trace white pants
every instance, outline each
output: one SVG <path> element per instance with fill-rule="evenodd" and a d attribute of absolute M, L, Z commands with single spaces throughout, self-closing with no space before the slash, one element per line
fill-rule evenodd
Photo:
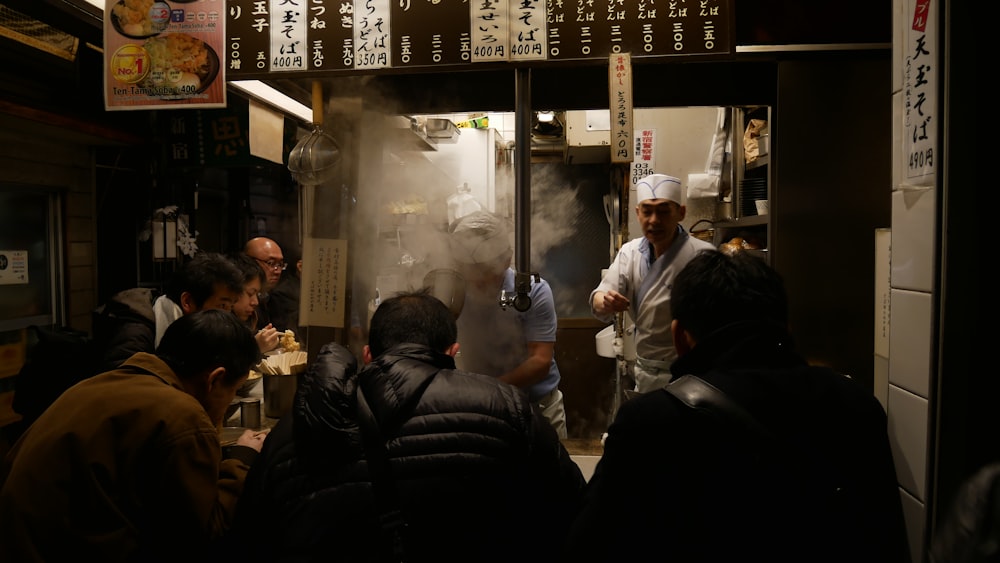
<path fill-rule="evenodd" d="M 672 374 L 669 370 L 669 363 L 661 361 L 648 360 L 641 358 L 637 358 L 634 365 L 633 370 L 635 381 L 635 392 L 644 393 L 665 387 L 672 380 Z"/>
<path fill-rule="evenodd" d="M 566 414 L 563 399 L 563 395 L 560 390 L 556 388 L 535 402 L 544 416 L 555 430 L 560 439 L 567 439 L 567 433 Z"/>

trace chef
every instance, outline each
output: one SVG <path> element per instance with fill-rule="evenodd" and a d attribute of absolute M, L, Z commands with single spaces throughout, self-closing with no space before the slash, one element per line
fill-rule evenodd
<path fill-rule="evenodd" d="M 615 314 L 628 310 L 635 322 L 636 359 L 633 370 L 636 391 L 642 393 L 661 388 L 671 381 L 669 365 L 676 357 L 671 332 L 670 288 L 675 275 L 700 251 L 715 251 L 711 243 L 690 236 L 680 224 L 686 214 L 686 207 L 681 204 L 681 183 L 678 178 L 662 174 L 651 174 L 636 184 L 636 212 L 642 235 L 624 244 L 603 276 L 601 282 L 589 295 L 592 314 L 601 321 L 612 322 Z"/>

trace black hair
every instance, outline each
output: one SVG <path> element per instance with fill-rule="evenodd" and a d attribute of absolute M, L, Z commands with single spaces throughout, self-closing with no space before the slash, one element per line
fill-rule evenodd
<path fill-rule="evenodd" d="M 263 287 L 267 281 L 267 274 L 257 261 L 257 260 L 242 252 L 232 252 L 225 256 L 240 270 L 242 277 L 242 283 L 244 286 L 255 278 L 259 280 Z"/>
<path fill-rule="evenodd" d="M 200 308 L 216 291 L 216 287 L 220 284 L 236 294 L 243 294 L 243 277 L 239 269 L 224 254 L 208 252 L 200 252 L 184 265 L 172 276 L 167 285 L 166 292 L 167 296 L 177 304 L 181 303 L 181 295 L 185 292 L 190 293 L 195 305 Z"/>
<path fill-rule="evenodd" d="M 155 353 L 183 380 L 205 371 L 221 367 L 226 369 L 226 381 L 232 381 L 247 375 L 252 367 L 260 361 L 260 351 L 253 334 L 237 317 L 230 312 L 217 309 L 206 309 L 182 316 L 168 326 Z"/>
<path fill-rule="evenodd" d="M 457 341 L 457 327 L 454 315 L 442 301 L 431 295 L 428 288 L 399 293 L 381 303 L 373 314 L 369 335 L 369 346 L 372 355 L 377 357 L 393 346 L 403 343 L 411 343 L 425 345 L 438 352 L 443 352 Z"/>
<path fill-rule="evenodd" d="M 788 307 L 786 290 L 781 276 L 760 258 L 746 252 L 738 252 L 731 256 L 716 251 L 702 251 L 689 262 L 677 275 L 673 282 L 670 301 L 672 314 L 695 339 L 700 340 L 722 328 L 735 323 L 750 321 L 764 321 L 787 326 Z"/>

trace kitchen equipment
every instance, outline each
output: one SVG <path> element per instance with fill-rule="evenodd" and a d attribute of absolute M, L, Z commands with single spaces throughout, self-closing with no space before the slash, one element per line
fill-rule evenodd
<path fill-rule="evenodd" d="M 616 334 L 614 324 L 611 324 L 596 334 L 595 339 L 597 352 L 599 356 L 611 358 L 616 358 L 617 356 L 614 346 L 614 342 Z M 636 359 L 636 352 L 634 335 L 635 329 L 634 324 L 625 328 L 623 336 L 623 353 L 626 360 L 633 361 Z"/>
<path fill-rule="evenodd" d="M 713 242 L 714 236 L 714 229 L 713 222 L 708 219 L 701 219 L 693 224 L 689 230 L 689 234 L 701 240 L 709 242 Z"/>
<path fill-rule="evenodd" d="M 257 366 L 262 373 L 263 384 L 264 414 L 270 418 L 280 418 L 289 411 L 292 405 L 297 387 L 298 375 L 305 371 L 307 362 L 307 353 L 303 351 L 293 351 L 267 356 Z"/>
<path fill-rule="evenodd" d="M 331 179 L 336 171 L 336 165 L 340 162 L 341 154 L 339 146 L 334 138 L 317 125 L 309 135 L 300 140 L 289 153 L 288 162 L 288 168 L 293 178 L 302 185 L 319 185 Z"/>
<path fill-rule="evenodd" d="M 430 293 L 446 304 L 456 319 L 459 317 L 464 305 L 466 281 L 456 270 L 441 268 L 429 271 L 424 277 L 423 285 L 430 289 Z"/>

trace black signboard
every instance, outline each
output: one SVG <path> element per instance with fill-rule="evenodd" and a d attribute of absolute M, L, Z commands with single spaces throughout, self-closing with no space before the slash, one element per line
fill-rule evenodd
<path fill-rule="evenodd" d="M 369 73 L 390 70 L 464 66 L 470 68 L 491 61 L 475 60 L 478 38 L 488 36 L 477 32 L 483 13 L 498 14 L 510 24 L 496 27 L 510 34 L 507 45 L 523 44 L 527 28 L 520 19 L 523 14 L 545 14 L 544 30 L 538 28 L 540 17 L 531 21 L 532 42 L 544 44 L 544 58 L 526 56 L 518 60 L 518 50 L 511 47 L 508 62 L 544 66 L 546 62 L 581 60 L 606 60 L 613 53 L 630 53 L 633 59 L 682 56 L 727 55 L 733 53 L 733 0 L 229 0 L 227 6 L 227 79 L 274 78 L 278 75 L 313 76 L 329 72 Z M 286 55 L 290 50 L 302 55 L 298 65 L 289 66 Z M 358 57 L 359 49 L 367 55 L 372 46 L 379 48 L 379 57 Z M 378 44 L 370 39 L 380 33 Z"/>

